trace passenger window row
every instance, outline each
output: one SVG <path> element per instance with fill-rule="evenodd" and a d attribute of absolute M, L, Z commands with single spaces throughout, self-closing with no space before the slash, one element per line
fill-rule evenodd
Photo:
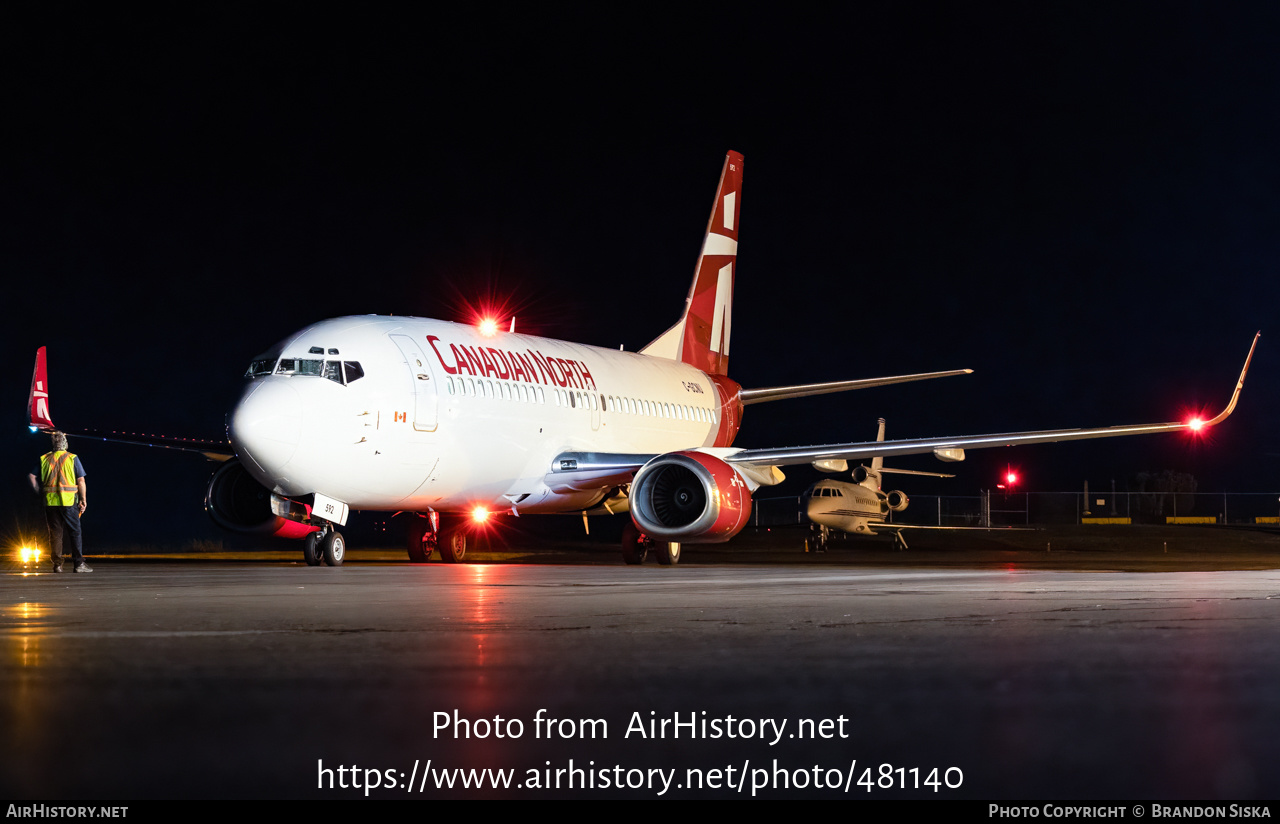
<path fill-rule="evenodd" d="M 616 413 L 692 421 L 713 424 L 718 422 L 715 409 L 687 405 L 667 403 L 563 389 L 552 389 L 556 406 L 596 411 L 612 411 Z M 445 379 L 447 394 L 539 403 L 546 403 L 546 397 L 541 387 L 484 378 L 458 377 L 451 376 Z"/>
<path fill-rule="evenodd" d="M 545 395 L 541 387 L 518 383 L 513 383 L 482 378 L 466 378 L 449 376 L 446 380 L 446 388 L 449 395 L 454 394 L 519 401 L 529 403 L 545 403 Z"/>

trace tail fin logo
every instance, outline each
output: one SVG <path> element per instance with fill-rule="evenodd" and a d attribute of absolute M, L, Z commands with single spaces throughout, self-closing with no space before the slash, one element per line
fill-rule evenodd
<path fill-rule="evenodd" d="M 54 428 L 50 415 L 46 363 L 46 347 L 40 347 L 37 352 L 29 399 L 30 426 L 36 429 L 50 429 Z"/>
<path fill-rule="evenodd" d="M 49 420 L 48 393 L 43 390 L 43 382 L 37 381 L 36 386 L 32 393 L 35 401 L 34 417 L 39 420 Z"/>
<path fill-rule="evenodd" d="M 730 151 L 726 158 L 691 287 L 684 314 L 676 324 L 643 349 L 642 353 L 681 361 L 713 375 L 726 375 L 730 341 L 732 300 L 736 260 L 743 165 L 742 154 Z"/>

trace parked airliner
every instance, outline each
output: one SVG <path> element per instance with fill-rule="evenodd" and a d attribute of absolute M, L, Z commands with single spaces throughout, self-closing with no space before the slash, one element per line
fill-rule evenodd
<path fill-rule="evenodd" d="M 963 370 L 747 390 L 728 377 L 732 301 L 740 221 L 743 157 L 732 151 L 726 157 L 685 308 L 675 324 L 638 352 L 625 352 L 521 334 L 490 323 L 477 326 L 423 318 L 379 316 L 344 317 L 311 324 L 255 358 L 245 374 L 245 388 L 229 418 L 229 441 L 198 441 L 67 430 L 67 434 L 197 451 L 222 462 L 207 487 L 206 508 L 216 523 L 228 528 L 302 538 L 306 563 L 339 565 L 346 549 L 341 530 L 353 509 L 413 513 L 408 556 L 423 562 L 437 546 L 446 562 L 465 558 L 469 523 L 497 515 L 576 512 L 631 513 L 622 551 L 627 563 L 640 563 L 653 548 L 661 564 L 678 564 L 682 544 L 726 542 L 747 524 L 753 490 L 782 481 L 782 466 L 930 453 L 945 461 L 963 460 L 965 449 L 1189 430 L 1222 422 L 1237 403 L 1244 371 L 1224 412 L 1207 421 L 747 450 L 733 445 L 746 405 L 967 373 Z M 44 347 L 38 353 L 29 404 L 31 428 L 52 430 Z"/>

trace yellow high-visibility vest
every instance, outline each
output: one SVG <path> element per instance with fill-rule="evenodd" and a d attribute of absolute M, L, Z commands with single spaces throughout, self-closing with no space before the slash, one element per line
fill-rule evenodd
<path fill-rule="evenodd" d="M 41 456 L 41 477 L 46 506 L 72 506 L 75 502 L 78 489 L 74 473 L 75 455 L 65 451 L 54 451 Z"/>

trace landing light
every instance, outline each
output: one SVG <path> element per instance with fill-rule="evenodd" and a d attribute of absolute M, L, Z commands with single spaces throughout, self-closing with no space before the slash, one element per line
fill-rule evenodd
<path fill-rule="evenodd" d="M 496 335 L 498 330 L 497 320 L 490 318 L 483 318 L 478 325 L 478 329 L 481 335 L 487 337 L 492 337 Z"/>
<path fill-rule="evenodd" d="M 22 564 L 28 564 L 37 563 L 41 554 L 39 549 L 25 546 L 20 548 L 18 555 Z"/>
<path fill-rule="evenodd" d="M 490 515 L 489 511 L 486 507 L 478 506 L 471 511 L 471 518 L 474 523 L 481 524 L 486 523 Z"/>

